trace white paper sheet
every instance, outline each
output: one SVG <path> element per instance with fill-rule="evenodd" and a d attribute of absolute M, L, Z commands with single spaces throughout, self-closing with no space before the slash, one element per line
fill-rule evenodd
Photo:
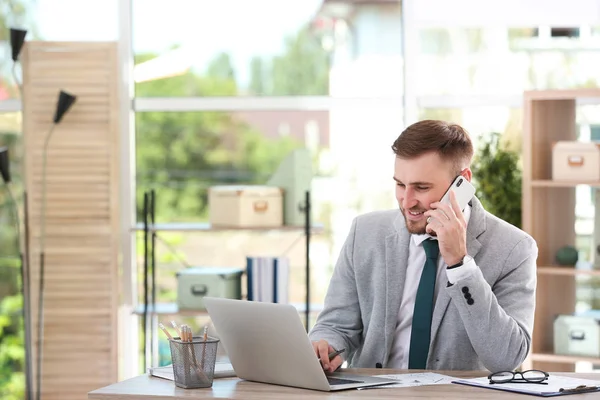
<path fill-rule="evenodd" d="M 550 395 L 560 393 L 560 389 L 573 389 L 580 385 L 591 386 L 600 386 L 600 380 L 592 380 L 554 375 L 552 373 L 547 380 L 547 384 L 543 385 L 534 383 L 509 383 L 495 384 L 491 385 L 487 377 L 468 379 L 457 379 L 455 382 L 493 389 L 510 391 L 538 395 Z"/>
<path fill-rule="evenodd" d="M 380 386 L 360 388 L 359 390 L 366 389 L 377 389 L 394 388 L 418 386 L 444 384 L 450 384 L 457 378 L 435 373 L 428 372 L 424 373 L 395 374 L 389 375 L 374 375 L 374 377 L 397 380 L 398 383 Z"/>
<path fill-rule="evenodd" d="M 229 377 L 235 377 L 236 375 L 232 365 L 228 362 L 217 361 L 215 364 L 214 377 L 215 379 Z M 161 367 L 148 368 L 148 373 L 153 376 L 161 378 L 170 380 L 174 380 L 173 369 L 172 365 L 171 364 Z"/>

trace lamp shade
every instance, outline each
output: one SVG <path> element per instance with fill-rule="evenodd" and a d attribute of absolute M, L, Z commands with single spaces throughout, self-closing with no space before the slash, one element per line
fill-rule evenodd
<path fill-rule="evenodd" d="M 54 118 L 54 123 L 59 124 L 65 114 L 70 108 L 76 100 L 76 96 L 70 94 L 62 90 L 61 89 L 59 96 L 57 104 L 56 111 Z"/>
<path fill-rule="evenodd" d="M 10 28 L 10 42 L 12 53 L 12 59 L 15 63 L 17 60 L 23 45 L 27 31 L 25 30 Z"/>
<path fill-rule="evenodd" d="M 9 161 L 9 157 L 8 148 L 6 147 L 0 147 L 0 174 L 2 178 L 5 183 L 10 183 L 10 176 Z"/>

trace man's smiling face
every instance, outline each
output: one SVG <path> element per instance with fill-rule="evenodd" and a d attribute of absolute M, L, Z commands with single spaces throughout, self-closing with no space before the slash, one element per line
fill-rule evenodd
<path fill-rule="evenodd" d="M 436 152 L 429 152 L 415 158 L 407 159 L 396 157 L 395 161 L 394 176 L 396 183 L 395 195 L 405 220 L 408 231 L 413 234 L 426 234 L 426 217 L 422 214 L 430 208 L 430 204 L 439 201 L 455 178 L 452 162 L 442 160 Z"/>

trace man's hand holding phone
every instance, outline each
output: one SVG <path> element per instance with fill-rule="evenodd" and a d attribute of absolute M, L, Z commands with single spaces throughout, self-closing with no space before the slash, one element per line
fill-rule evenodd
<path fill-rule="evenodd" d="M 453 190 L 449 190 L 450 206 L 444 202 L 435 202 L 430 205 L 431 209 L 423 213 L 427 218 L 426 232 L 436 236 L 439 243 L 439 247 L 440 253 L 447 265 L 450 266 L 460 263 L 467 254 L 466 239 L 466 231 L 467 225 L 463 215 L 462 210 L 457 201 L 456 195 Z"/>
<path fill-rule="evenodd" d="M 343 350 L 339 352 L 330 360 L 330 354 L 337 351 L 325 340 L 320 340 L 318 341 L 313 341 L 312 344 L 314 349 L 317 356 L 320 360 L 324 371 L 328 372 L 332 372 L 339 368 L 343 362 L 343 358 L 339 355 Z"/>

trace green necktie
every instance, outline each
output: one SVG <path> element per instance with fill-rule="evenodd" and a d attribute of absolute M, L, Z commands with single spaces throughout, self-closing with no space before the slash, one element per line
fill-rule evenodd
<path fill-rule="evenodd" d="M 431 330 L 431 323 L 433 311 L 435 286 L 437 270 L 437 262 L 439 251 L 438 240 L 427 239 L 421 243 L 426 253 L 426 259 L 421 276 L 416 296 L 412 324 L 409 357 L 409 369 L 426 369 L 426 365 L 429 349 Z"/>

